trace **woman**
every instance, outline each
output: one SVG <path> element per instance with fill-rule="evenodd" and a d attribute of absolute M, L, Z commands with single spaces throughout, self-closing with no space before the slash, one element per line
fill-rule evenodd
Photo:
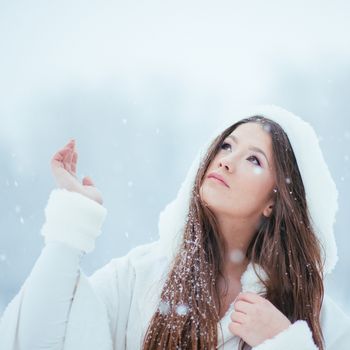
<path fill-rule="evenodd" d="M 260 350 L 295 349 L 348 349 L 350 345 L 350 320 L 323 291 L 323 276 L 334 268 L 337 258 L 333 227 L 337 206 L 337 191 L 321 152 L 315 132 L 310 125 L 291 113 L 274 106 L 260 106 L 223 123 L 196 158 L 175 200 L 169 204 L 161 214 L 159 224 L 160 239 L 156 242 L 135 248 L 122 258 L 116 258 L 87 278 L 79 267 L 81 257 L 92 250 L 106 214 L 101 195 L 88 177 L 80 184 L 76 176 L 77 153 L 72 142 L 56 154 L 52 161 L 52 169 L 59 188 L 52 191 L 45 211 L 46 221 L 41 231 L 46 244 L 32 271 L 19 292 L 6 309 L 0 327 L 0 341 L 1 349 L 187 349 L 249 349 Z M 326 204 L 323 193 L 327 193 Z"/>

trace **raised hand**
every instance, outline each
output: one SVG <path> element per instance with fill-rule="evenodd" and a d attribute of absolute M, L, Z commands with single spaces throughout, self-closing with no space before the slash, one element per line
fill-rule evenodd
<path fill-rule="evenodd" d="M 82 179 L 81 183 L 76 174 L 78 154 L 76 150 L 75 140 L 72 140 L 56 153 L 54 155 L 51 161 L 51 167 L 54 178 L 58 187 L 63 188 L 70 191 L 79 193 L 93 200 L 102 205 L 103 203 L 102 196 L 99 190 L 95 186 L 91 178 L 87 176 Z"/>

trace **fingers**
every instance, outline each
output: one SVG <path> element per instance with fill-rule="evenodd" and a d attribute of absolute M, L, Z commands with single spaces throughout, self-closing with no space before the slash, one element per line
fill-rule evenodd
<path fill-rule="evenodd" d="M 249 312 L 252 308 L 253 307 L 252 304 L 249 303 L 241 300 L 237 300 L 234 304 L 234 310 L 237 311 L 242 312 L 240 313 L 248 314 Z"/>
<path fill-rule="evenodd" d="M 230 332 L 235 335 L 240 337 L 243 338 L 242 331 L 242 324 L 237 322 L 230 322 L 228 327 Z"/>
<path fill-rule="evenodd" d="M 252 304 L 257 302 L 261 302 L 264 298 L 257 294 L 252 292 L 243 292 L 239 293 L 236 299 L 236 301 L 241 300 L 245 301 Z"/>
<path fill-rule="evenodd" d="M 66 150 L 63 156 L 63 165 L 65 169 L 69 172 L 71 172 L 71 167 L 72 155 L 72 151 L 68 149 L 69 150 Z"/>
<path fill-rule="evenodd" d="M 74 152 L 73 154 L 71 168 L 74 173 L 76 173 L 76 168 L 78 156 L 77 152 Z"/>
<path fill-rule="evenodd" d="M 241 324 L 246 322 L 247 320 L 247 315 L 243 313 L 239 312 L 232 312 L 230 316 L 230 317 L 233 323 L 234 322 L 239 323 Z"/>
<path fill-rule="evenodd" d="M 75 151 L 75 141 L 74 139 L 69 142 L 60 150 L 54 155 L 52 161 L 54 166 L 57 166 L 62 167 L 66 170 L 74 175 L 75 175 L 78 155 Z"/>
<path fill-rule="evenodd" d="M 57 152 L 55 153 L 54 158 L 61 159 L 62 161 L 67 152 L 72 150 L 74 147 L 75 146 L 71 140 L 68 144 L 67 144 L 61 149 Z"/>
<path fill-rule="evenodd" d="M 89 176 L 87 176 L 83 178 L 83 185 L 88 186 L 94 186 L 94 184 L 92 180 Z"/>

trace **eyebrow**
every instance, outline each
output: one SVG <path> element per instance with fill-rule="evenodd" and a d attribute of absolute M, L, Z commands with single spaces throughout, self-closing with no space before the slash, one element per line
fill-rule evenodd
<path fill-rule="evenodd" d="M 254 146 L 250 146 L 252 147 L 249 147 L 249 149 L 257 152 L 262 154 L 266 159 L 269 166 L 270 166 L 270 164 L 268 158 L 264 152 L 259 148 Z M 232 139 L 234 142 L 238 144 L 239 142 L 238 138 L 234 135 L 230 134 L 228 137 Z"/>

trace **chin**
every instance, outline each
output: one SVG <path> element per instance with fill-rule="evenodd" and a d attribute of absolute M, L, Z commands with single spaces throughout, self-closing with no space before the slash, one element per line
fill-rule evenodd
<path fill-rule="evenodd" d="M 212 206 L 218 206 L 222 205 L 224 197 L 223 196 L 222 192 L 213 187 L 209 185 L 208 185 L 203 184 L 200 190 L 200 196 L 201 200 L 211 205 Z"/>
<path fill-rule="evenodd" d="M 213 198 L 209 198 L 204 197 L 202 200 L 203 205 L 207 207 L 209 209 L 215 214 L 227 213 L 228 212 L 227 208 L 223 207 L 222 204 L 222 199 L 220 202 L 219 198 L 215 199 Z"/>

